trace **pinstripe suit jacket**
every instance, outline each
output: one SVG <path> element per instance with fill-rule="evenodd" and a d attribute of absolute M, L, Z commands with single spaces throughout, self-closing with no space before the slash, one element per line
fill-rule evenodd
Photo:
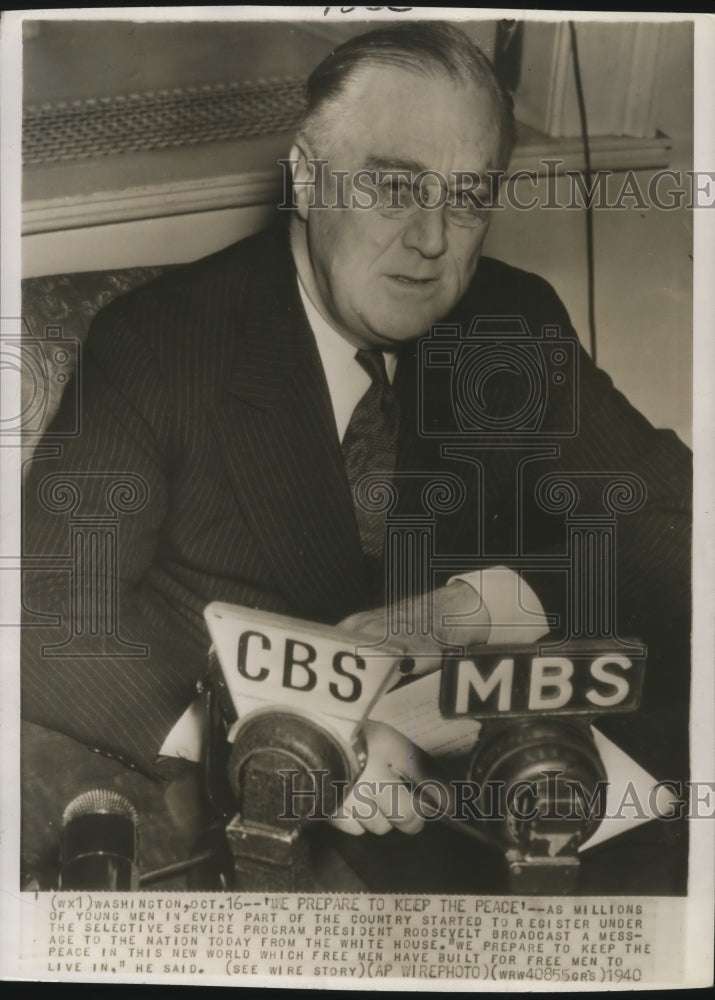
<path fill-rule="evenodd" d="M 63 439 L 61 456 L 37 454 L 24 492 L 25 625 L 22 669 L 24 717 L 118 755 L 149 773 L 164 737 L 191 700 L 209 645 L 201 613 L 210 600 L 222 600 L 331 623 L 376 603 L 364 563 L 326 382 L 297 290 L 295 270 L 285 233 L 277 228 L 169 273 L 110 304 L 95 318 L 84 353 L 80 434 Z M 438 551 L 489 556 L 504 564 L 516 552 L 563 553 L 564 521 L 516 498 L 533 494 L 535 479 L 549 471 L 631 471 L 646 480 L 648 496 L 642 509 L 622 524 L 617 580 L 620 629 L 655 641 L 687 618 L 689 587 L 689 453 L 671 432 L 654 431 L 581 351 L 578 387 L 580 433 L 536 457 L 516 451 L 511 440 L 473 459 L 441 456 L 438 441 L 417 434 L 417 347 L 412 343 L 401 353 L 395 382 L 404 413 L 397 467 L 410 471 L 447 469 L 464 477 L 469 499 L 459 512 L 437 518 Z M 534 334 L 546 323 L 571 331 L 566 311 L 550 287 L 537 277 L 484 258 L 469 291 L 449 320 L 467 325 L 474 315 L 522 315 Z M 92 620 L 93 605 L 72 589 L 73 558 L 91 559 L 117 581 L 117 604 L 108 609 L 110 627 Z M 77 530 L 109 526 L 119 541 L 101 556 L 86 547 L 77 557 Z M 548 610 L 563 610 L 564 585 L 549 571 L 529 578 Z M 121 496 L 108 505 L 108 489 L 129 476 L 136 491 L 134 509 L 120 514 Z M 436 427 L 451 396 L 443 380 L 425 391 Z M 73 424 L 70 390 L 52 428 L 54 436 Z M 565 397 L 549 403 L 543 426 L 559 427 Z M 73 502 L 65 504 L 57 476 L 74 484 Z M 654 703 L 654 725 L 661 726 L 664 698 Z M 522 464 L 518 487 L 515 458 L 532 456 Z M 61 647 L 74 632 L 73 645 Z"/>

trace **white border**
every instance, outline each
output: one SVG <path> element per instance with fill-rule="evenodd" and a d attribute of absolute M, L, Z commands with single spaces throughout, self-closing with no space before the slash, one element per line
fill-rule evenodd
<path fill-rule="evenodd" d="M 19 875 L 20 773 L 20 686 L 19 682 L 20 628 L 3 628 L 0 637 L 0 668 L 2 672 L 2 696 L 0 700 L 0 905 L 0 972 L 14 968 L 21 946 Z M 21 188 L 22 20 L 14 11 L 0 20 L 0 135 L 2 139 L 2 160 L 0 164 L 0 325 L 5 317 L 20 317 L 21 235 Z M 20 449 L 0 446 L 0 572 L 12 556 L 19 555 L 20 523 Z M 2 571 L 0 577 L 0 621 L 15 620 L 20 606 L 20 573 Z M 0 402 L 3 412 L 15 412 L 15 398 L 0 390 Z M 5 371 L 0 371 L 3 388 L 8 384 Z"/>
<path fill-rule="evenodd" d="M 713 505 L 715 494 L 715 462 L 713 456 L 715 417 L 715 338 L 712 333 L 715 313 L 715 209 L 695 210 L 694 227 L 694 375 L 693 390 L 694 507 L 691 735 L 691 771 L 694 780 L 715 781 L 715 688 L 713 668 L 715 661 L 715 520 Z M 703 956 L 712 955 L 713 939 L 713 900 L 715 892 L 712 821 L 691 822 L 689 870 L 689 902 L 686 932 L 685 969 L 702 967 Z M 694 170 L 715 171 L 715 16 L 702 14 L 696 21 L 694 62 L 695 87 Z"/>
<path fill-rule="evenodd" d="M 715 347 L 712 318 L 715 313 L 715 210 L 701 209 L 695 212 L 694 402 L 695 500 L 693 667 L 691 734 L 693 779 L 712 782 L 715 753 L 715 685 L 713 679 L 715 656 L 715 550 L 713 527 L 715 490 L 715 464 L 712 459 L 715 418 Z M 338 19 L 337 8 L 325 19 L 322 7 L 217 7 L 194 7 L 41 9 L 5 12 L 0 27 L 0 127 L 3 149 L 0 201 L 2 236 L 0 251 L 2 317 L 19 317 L 20 237 L 20 176 L 21 36 L 23 19 L 152 21 L 243 20 L 279 21 L 288 19 L 324 22 Z M 20 895 L 17 890 L 19 867 L 19 687 L 18 681 L 19 629 L 4 629 L 2 637 L 3 696 L 0 700 L 0 728 L 3 752 L 0 756 L 0 789 L 2 852 L 0 859 L 0 969 L 4 976 L 13 976 L 21 946 Z M 714 873 L 713 854 L 713 824 L 703 821 L 691 824 L 689 896 L 686 921 L 685 986 L 704 986 L 713 972 L 707 958 L 712 954 Z M 696 93 L 695 170 L 708 171 L 715 167 L 715 16 L 580 11 L 568 13 L 575 21 L 631 21 L 656 17 L 664 22 L 695 21 L 695 77 Z M 19 450 L 0 447 L 1 510 L 0 555 L 14 555 L 19 535 Z M 515 9 L 426 8 L 414 9 L 420 19 L 446 18 L 458 20 L 519 16 Z M 2 618 L 19 607 L 19 574 L 3 574 L 0 598 Z M 530 20 L 551 21 L 564 17 L 563 11 L 523 11 Z M 353 20 L 394 20 L 391 12 L 354 12 Z M 374 987 L 388 989 L 396 983 L 372 983 Z M 424 984 L 413 983 L 412 989 L 424 989 Z"/>

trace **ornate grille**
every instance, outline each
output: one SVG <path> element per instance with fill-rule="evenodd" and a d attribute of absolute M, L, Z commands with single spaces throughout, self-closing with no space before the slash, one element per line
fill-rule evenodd
<path fill-rule="evenodd" d="M 281 77 L 231 84 L 217 84 L 28 106 L 25 110 L 23 125 L 23 160 L 26 165 L 33 165 L 255 137 L 290 130 L 299 120 L 304 104 L 304 77 Z"/>

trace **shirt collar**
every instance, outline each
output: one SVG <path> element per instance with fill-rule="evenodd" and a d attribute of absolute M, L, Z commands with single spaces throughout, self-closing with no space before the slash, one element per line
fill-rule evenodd
<path fill-rule="evenodd" d="M 355 358 L 357 349 L 336 331 L 324 318 L 311 301 L 298 276 L 298 287 L 309 324 L 314 335 L 324 371 L 333 408 L 339 439 L 343 438 L 355 406 L 370 386 L 370 377 Z M 388 379 L 393 382 L 398 356 L 392 352 L 383 352 Z"/>

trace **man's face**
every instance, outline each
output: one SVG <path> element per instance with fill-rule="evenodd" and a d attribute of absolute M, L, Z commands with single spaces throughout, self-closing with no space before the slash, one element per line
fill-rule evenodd
<path fill-rule="evenodd" d="M 323 202 L 331 206 L 339 196 L 349 208 L 312 208 L 299 201 L 299 213 L 306 225 L 307 248 L 314 285 L 327 318 L 355 344 L 389 347 L 422 335 L 460 300 L 474 274 L 488 226 L 486 210 L 479 210 L 459 193 L 474 187 L 473 175 L 497 168 L 500 136 L 496 113 L 487 93 L 441 75 L 427 76 L 392 67 L 367 66 L 350 80 L 339 106 L 341 112 L 323 148 L 311 155 L 325 159 Z M 424 170 L 436 172 L 424 176 L 417 192 L 410 183 Z M 299 200 L 307 198 L 309 189 L 297 187 Z M 394 176 L 397 171 L 408 172 L 410 180 Z M 370 208 L 353 207 L 354 198 L 361 205 L 377 204 Z M 336 177 L 343 191 L 338 195 Z"/>

